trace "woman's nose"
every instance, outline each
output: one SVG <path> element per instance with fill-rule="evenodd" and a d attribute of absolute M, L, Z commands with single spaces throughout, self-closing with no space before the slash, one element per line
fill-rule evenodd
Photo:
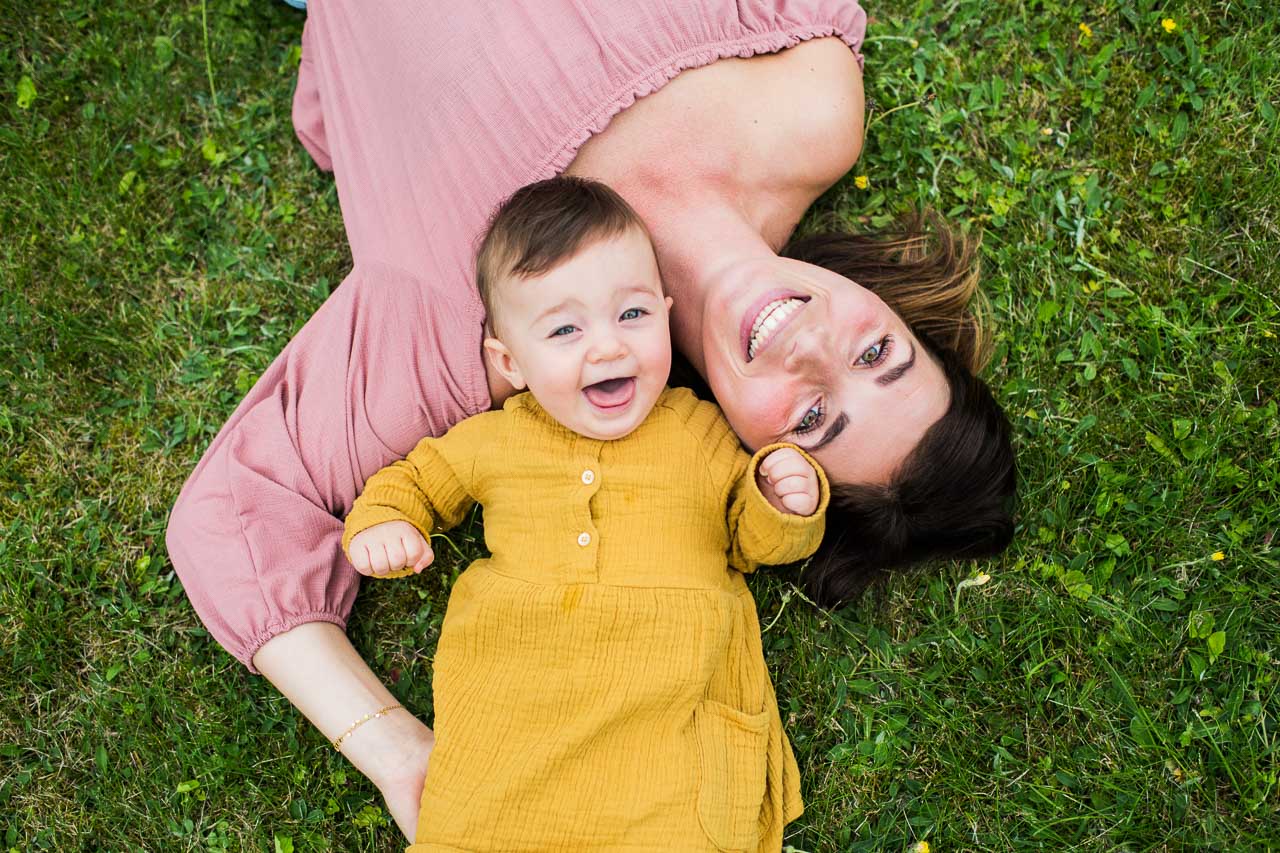
<path fill-rule="evenodd" d="M 790 372 L 797 372 L 811 369 L 815 367 L 824 367 L 831 358 L 832 353 L 826 330 L 821 325 L 798 330 L 790 344 L 790 348 L 784 358 L 784 366 Z"/>

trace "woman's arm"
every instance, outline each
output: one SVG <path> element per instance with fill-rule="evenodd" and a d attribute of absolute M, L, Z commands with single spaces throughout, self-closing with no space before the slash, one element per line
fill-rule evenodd
<path fill-rule="evenodd" d="M 276 636 L 263 645 L 253 657 L 254 666 L 332 742 L 356 721 L 375 710 L 398 703 L 355 650 L 341 628 L 328 622 L 309 622 Z M 361 725 L 342 741 L 341 753 L 382 792 L 392 817 L 406 837 L 412 840 L 416 829 L 422 789 L 434 741 L 432 730 L 403 708 Z"/>
<path fill-rule="evenodd" d="M 209 446 L 170 514 L 166 540 L 171 560 L 200 619 L 221 645 L 252 669 L 261 661 L 265 673 L 328 737 L 336 737 L 352 722 L 391 703 L 390 697 L 342 634 L 360 579 L 341 550 L 342 519 L 368 476 L 408 452 L 425 433 L 443 434 L 454 422 L 489 404 L 479 352 L 480 321 L 418 278 L 385 267 L 358 266 L 276 358 Z M 407 712 L 398 711 L 359 727 L 342 749 L 383 790 L 399 824 L 411 831 L 432 734 Z"/>

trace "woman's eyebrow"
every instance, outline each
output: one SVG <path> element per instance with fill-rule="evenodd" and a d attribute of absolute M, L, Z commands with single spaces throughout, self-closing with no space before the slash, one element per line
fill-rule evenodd
<path fill-rule="evenodd" d="M 909 358 L 897 366 L 888 370 L 882 375 L 876 378 L 876 383 L 882 386 L 886 386 L 891 384 L 899 379 L 914 366 L 916 355 L 916 350 L 913 342 L 909 342 L 911 349 Z"/>
<path fill-rule="evenodd" d="M 813 453 L 828 444 L 841 434 L 847 425 L 849 421 L 847 414 L 842 411 L 822 437 L 820 441 L 810 447 L 806 448 L 806 452 Z"/>

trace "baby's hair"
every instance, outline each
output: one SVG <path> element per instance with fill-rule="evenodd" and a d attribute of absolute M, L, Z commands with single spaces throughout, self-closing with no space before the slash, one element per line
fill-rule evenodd
<path fill-rule="evenodd" d="M 495 294 L 499 281 L 541 275 L 574 256 L 578 251 L 597 241 L 621 235 L 634 227 L 649 235 L 638 213 L 615 191 L 599 181 L 562 175 L 524 186 L 498 207 L 479 246 L 477 261 L 477 285 L 488 316 L 487 331 L 496 333 Z"/>

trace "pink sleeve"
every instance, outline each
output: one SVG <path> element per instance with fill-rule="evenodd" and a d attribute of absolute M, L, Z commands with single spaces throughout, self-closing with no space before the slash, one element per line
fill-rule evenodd
<path fill-rule="evenodd" d="M 307 621 L 328 621 L 344 626 L 356 593 L 359 578 L 340 549 L 343 517 L 369 475 L 407 453 L 423 435 L 442 435 L 453 423 L 490 406 L 479 349 L 481 320 L 470 299 L 455 300 L 402 271 L 368 264 L 354 270 L 276 358 L 218 434 L 184 486 L 169 519 L 166 538 L 171 560 L 195 609 L 216 640 L 253 671 L 252 656 L 269 638 Z"/>

